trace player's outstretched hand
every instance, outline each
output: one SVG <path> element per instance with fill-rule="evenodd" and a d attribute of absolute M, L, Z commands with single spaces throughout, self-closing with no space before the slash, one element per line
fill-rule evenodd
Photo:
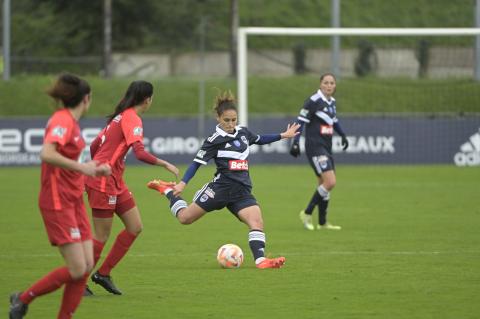
<path fill-rule="evenodd" d="M 294 156 L 292 157 L 296 157 L 300 156 L 300 150 L 299 143 L 298 141 L 294 141 L 291 146 L 290 151 L 290 155 Z"/>
<path fill-rule="evenodd" d="M 341 138 L 341 142 L 343 149 L 344 150 L 345 150 L 349 147 L 349 143 L 347 137 L 344 135 L 342 135 Z"/>
<path fill-rule="evenodd" d="M 173 174 L 175 175 L 176 179 L 177 180 L 178 180 L 179 174 L 179 169 L 175 166 L 172 164 L 168 162 L 165 162 L 165 166 L 164 167 Z"/>
<path fill-rule="evenodd" d="M 288 124 L 287 128 L 288 129 L 280 134 L 282 139 L 285 138 L 290 138 L 294 137 L 299 134 L 301 133 L 296 131 L 300 128 L 300 124 L 296 123 L 292 123 L 294 124 Z"/>

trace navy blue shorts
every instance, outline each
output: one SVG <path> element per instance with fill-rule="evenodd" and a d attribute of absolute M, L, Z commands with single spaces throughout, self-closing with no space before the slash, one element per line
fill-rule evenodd
<path fill-rule="evenodd" d="M 316 175 L 317 176 L 321 176 L 322 173 L 328 171 L 335 170 L 335 164 L 333 158 L 329 153 L 321 149 L 314 151 L 307 151 L 306 153 L 308 160 Z"/>
<path fill-rule="evenodd" d="M 223 209 L 225 207 L 231 212 L 238 217 L 238 212 L 243 209 L 252 206 L 258 205 L 258 204 L 255 198 L 251 193 L 251 189 L 245 185 L 229 180 L 225 180 L 219 181 L 211 182 L 203 186 L 195 195 L 193 201 L 207 212 Z"/>

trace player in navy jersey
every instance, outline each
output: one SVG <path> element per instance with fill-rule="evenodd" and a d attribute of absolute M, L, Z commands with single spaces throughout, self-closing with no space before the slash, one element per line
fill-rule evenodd
<path fill-rule="evenodd" d="M 312 214 L 314 209 L 318 204 L 319 214 L 319 224 L 315 227 L 318 229 L 341 230 L 340 226 L 333 225 L 327 222 L 327 210 L 330 197 L 330 193 L 336 184 L 335 167 L 334 160 L 332 154 L 332 137 L 335 130 L 341 137 L 341 143 L 345 151 L 348 147 L 348 140 L 336 116 L 336 102 L 333 96 L 336 89 L 336 80 L 333 74 L 327 73 L 320 76 L 320 89 L 316 92 L 305 101 L 298 117 L 300 125 L 299 132 L 301 133 L 305 125 L 305 147 L 307 158 L 315 173 L 318 179 L 318 186 L 306 208 L 300 212 L 300 218 L 304 226 L 308 230 L 314 230 L 315 228 L 312 222 Z M 290 150 L 290 154 L 296 158 L 300 155 L 300 150 L 299 143 L 300 135 L 296 135 Z"/>
<path fill-rule="evenodd" d="M 280 268 L 285 262 L 285 257 L 271 258 L 265 258 L 265 235 L 263 231 L 263 221 L 260 208 L 255 198 L 251 193 L 252 186 L 249 174 L 249 167 L 248 158 L 250 144 L 268 144 L 284 138 L 292 138 L 298 134 L 299 124 L 288 125 L 286 131 L 279 134 L 261 135 L 254 134 L 245 127 L 237 126 L 237 111 L 233 95 L 229 91 L 217 96 L 214 107 L 217 117 L 218 124 L 213 134 L 204 141 L 193 162 L 187 170 L 180 183 L 176 184 L 155 180 L 148 183 L 148 187 L 156 190 L 165 195 L 170 201 L 170 208 L 173 215 L 178 219 L 181 224 L 191 224 L 209 212 L 226 208 L 249 227 L 249 245 L 254 257 L 257 268 Z M 212 181 L 204 185 L 194 196 L 194 202 L 189 205 L 179 196 L 201 165 L 206 165 L 212 158 L 215 162 L 217 170 Z"/>

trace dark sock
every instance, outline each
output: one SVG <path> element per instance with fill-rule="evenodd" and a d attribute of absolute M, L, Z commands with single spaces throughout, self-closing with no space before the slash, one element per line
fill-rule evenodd
<path fill-rule="evenodd" d="M 177 196 L 174 196 L 173 191 L 170 191 L 172 192 L 168 192 L 165 196 L 170 200 L 170 205 L 172 205 L 177 201 L 183 199 Z"/>
<path fill-rule="evenodd" d="M 324 225 L 326 222 L 328 203 L 329 205 L 329 200 L 323 200 L 323 199 L 318 203 L 319 215 L 319 223 L 320 225 Z"/>
<path fill-rule="evenodd" d="M 251 230 L 249 233 L 249 245 L 254 257 L 255 262 L 257 259 L 265 256 L 265 234 L 260 230 Z"/>
<path fill-rule="evenodd" d="M 305 214 L 310 215 L 312 215 L 314 208 L 320 201 L 321 199 L 321 197 L 317 190 L 315 190 L 315 192 L 312 197 L 310 201 L 305 210 Z"/>
<path fill-rule="evenodd" d="M 188 206 L 186 202 L 180 197 L 176 196 L 173 195 L 173 191 L 171 191 L 164 195 L 170 200 L 170 208 L 172 213 L 176 218 L 178 211 L 185 208 Z"/>

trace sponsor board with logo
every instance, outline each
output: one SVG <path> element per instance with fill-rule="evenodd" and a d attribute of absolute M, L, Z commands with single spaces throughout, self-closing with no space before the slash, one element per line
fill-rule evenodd
<path fill-rule="evenodd" d="M 453 164 L 459 166 L 480 166 L 480 116 L 460 117 L 438 117 L 434 118 L 420 117 L 340 117 L 341 124 L 348 137 L 350 146 L 347 151 L 343 151 L 340 136 L 333 135 L 332 147 L 336 163 L 359 164 Z M 189 164 L 198 153 L 204 138 L 198 138 L 198 118 L 145 118 L 143 129 L 145 148 L 154 155 L 177 164 Z M 44 130 L 47 118 L 23 119 L 0 119 L 0 166 L 38 165 L 40 161 L 39 155 L 42 145 Z M 302 157 L 295 159 L 289 155 L 290 140 L 283 140 L 267 145 L 251 145 L 249 161 L 253 163 L 308 164 L 304 153 L 302 136 L 301 141 Z M 248 128 L 255 134 L 269 134 L 283 132 L 289 124 L 296 119 L 291 117 L 252 118 Z M 105 125 L 105 119 L 83 119 L 80 124 L 87 146 L 81 157 L 82 162 L 89 159 L 88 146 Z M 206 134 L 213 133 L 216 124 L 212 119 L 205 122 Z M 126 158 L 127 163 L 138 163 L 131 151 Z M 234 139 L 233 144 L 241 142 Z"/>

